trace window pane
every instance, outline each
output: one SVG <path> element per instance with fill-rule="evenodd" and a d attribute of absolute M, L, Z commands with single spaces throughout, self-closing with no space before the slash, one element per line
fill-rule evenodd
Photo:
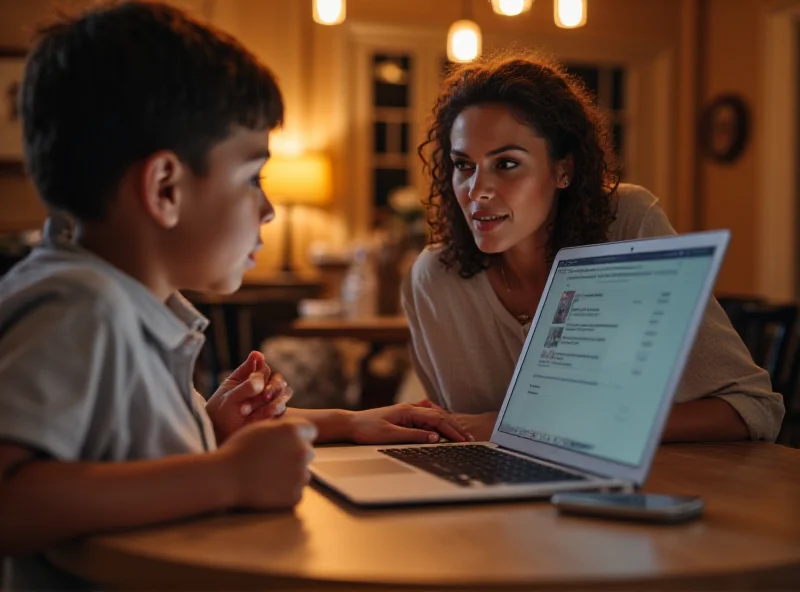
<path fill-rule="evenodd" d="M 595 67 L 572 64 L 568 64 L 566 67 L 567 72 L 579 78 L 584 84 L 587 90 L 590 91 L 596 101 L 597 99 L 599 83 L 599 69 Z"/>
<path fill-rule="evenodd" d="M 373 59 L 373 81 L 374 105 L 380 107 L 409 107 L 409 77 L 411 62 L 409 56 L 391 56 L 384 54 L 374 54 Z"/>
<path fill-rule="evenodd" d="M 611 108 L 614 110 L 623 110 L 625 107 L 624 101 L 625 87 L 625 70 L 622 68 L 615 68 L 612 73 L 612 103 Z"/>
<path fill-rule="evenodd" d="M 407 185 L 408 173 L 406 169 L 374 169 L 374 203 L 379 208 L 388 205 L 388 196 L 392 189 Z"/>
<path fill-rule="evenodd" d="M 621 159 L 624 153 L 623 151 L 624 147 L 623 143 L 624 139 L 624 130 L 622 124 L 615 124 L 612 129 L 612 139 L 615 152 L 617 156 Z"/>
<path fill-rule="evenodd" d="M 376 122 L 373 124 L 374 128 L 374 144 L 373 149 L 375 153 L 382 154 L 387 152 L 386 140 L 387 134 L 385 122 Z"/>

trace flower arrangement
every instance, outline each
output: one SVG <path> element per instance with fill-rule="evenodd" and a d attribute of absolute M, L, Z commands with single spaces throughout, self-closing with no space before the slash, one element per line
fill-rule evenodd
<path fill-rule="evenodd" d="M 393 212 L 409 225 L 424 217 L 424 208 L 418 191 L 413 186 L 402 186 L 391 191 L 388 197 L 388 203 Z"/>

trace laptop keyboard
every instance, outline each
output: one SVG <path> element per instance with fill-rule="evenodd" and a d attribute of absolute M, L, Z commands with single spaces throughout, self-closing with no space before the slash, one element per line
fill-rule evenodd
<path fill-rule="evenodd" d="M 440 446 L 380 449 L 380 452 L 461 486 L 508 484 L 522 484 L 585 480 L 585 477 L 571 473 L 482 445 L 459 445 L 457 446 Z"/>

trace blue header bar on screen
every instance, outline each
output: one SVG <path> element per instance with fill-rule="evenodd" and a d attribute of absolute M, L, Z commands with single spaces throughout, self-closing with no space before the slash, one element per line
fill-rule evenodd
<path fill-rule="evenodd" d="M 558 267 L 571 267 L 612 263 L 626 263 L 631 262 L 682 258 L 709 257 L 714 255 L 715 247 L 700 247 L 687 249 L 633 253 L 583 258 L 579 259 L 565 259 L 560 261 Z"/>

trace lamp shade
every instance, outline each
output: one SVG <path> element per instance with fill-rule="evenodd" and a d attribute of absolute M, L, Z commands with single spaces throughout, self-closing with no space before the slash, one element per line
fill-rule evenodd
<path fill-rule="evenodd" d="M 585 25 L 587 18 L 587 0 L 555 0 L 554 5 L 554 18 L 556 25 L 562 28 L 576 28 Z"/>
<path fill-rule="evenodd" d="M 514 16 L 519 15 L 530 10 L 533 0 L 492 0 L 492 6 L 495 13 L 507 16 Z"/>
<path fill-rule="evenodd" d="M 321 155 L 286 156 L 276 155 L 269 159 L 262 172 L 262 188 L 270 200 L 277 204 L 305 205 L 321 207 L 329 203 L 332 195 L 331 167 L 328 159 Z"/>
<path fill-rule="evenodd" d="M 482 37 L 480 28 L 476 22 L 467 19 L 463 19 L 454 22 L 449 28 L 447 40 L 447 57 L 452 62 L 456 62 L 463 63 L 472 61 L 481 54 L 482 42 Z"/>
<path fill-rule="evenodd" d="M 312 15 L 315 22 L 325 25 L 334 25 L 342 23 L 346 17 L 346 0 L 312 0 Z"/>

